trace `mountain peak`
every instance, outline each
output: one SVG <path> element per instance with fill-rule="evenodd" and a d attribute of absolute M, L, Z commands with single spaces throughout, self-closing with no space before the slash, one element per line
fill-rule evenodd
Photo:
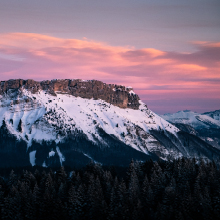
<path fill-rule="evenodd" d="M 111 84 L 107 84 L 97 80 L 68 79 L 61 79 L 45 80 L 40 82 L 30 79 L 26 80 L 20 79 L 13 79 L 6 81 L 0 81 L 0 95 L 4 94 L 11 90 L 16 91 L 20 90 L 24 88 L 34 94 L 42 90 L 50 94 L 55 96 L 58 94 L 67 94 L 72 95 L 76 97 L 86 98 L 90 99 L 92 98 L 96 100 L 101 99 L 108 103 L 112 104 L 121 108 L 125 108 L 138 109 L 140 104 L 139 105 L 139 100 L 140 100 L 139 96 L 134 93 L 132 87 L 126 87 L 121 85 Z"/>
<path fill-rule="evenodd" d="M 25 165 L 29 164 L 46 166 L 61 165 L 66 165 L 70 166 L 78 164 L 84 164 L 91 159 L 106 165 L 116 164 L 117 165 L 124 165 L 129 163 L 131 159 L 139 160 L 143 161 L 147 159 L 172 159 L 180 157 L 201 157 L 212 159 L 219 157 L 220 151 L 192 134 L 182 131 L 153 112 L 145 105 L 133 91 L 132 87 L 127 87 L 120 85 L 108 84 L 95 80 L 65 79 L 61 80 L 47 80 L 39 82 L 32 80 L 17 79 L 0 82 L 0 161 L 0 166 L 5 166 L 6 162 L 10 167 L 18 161 L 20 165 Z M 207 123 L 205 120 L 207 116 L 194 118 Z M 183 114 L 184 120 L 192 113 L 185 113 Z M 22 161 L 25 157 L 25 163 Z M 190 127 L 188 130 L 193 131 Z"/>

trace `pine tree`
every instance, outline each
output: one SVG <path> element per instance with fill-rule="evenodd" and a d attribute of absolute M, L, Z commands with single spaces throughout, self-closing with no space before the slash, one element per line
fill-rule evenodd
<path fill-rule="evenodd" d="M 48 173 L 45 183 L 44 187 L 43 200 L 43 201 L 41 205 L 41 209 L 40 214 L 41 214 L 40 219 L 43 215 L 44 216 L 49 218 L 54 209 L 55 198 L 56 194 L 54 186 L 54 183 L 50 173 Z"/>
<path fill-rule="evenodd" d="M 16 185 L 18 180 L 16 174 L 15 176 L 13 169 L 10 173 L 9 177 L 8 186 L 11 187 L 13 186 L 11 185 Z"/>
<path fill-rule="evenodd" d="M 129 185 L 128 189 L 129 201 L 129 209 L 130 209 L 132 213 L 133 211 L 133 210 L 137 205 L 139 198 L 140 192 L 139 185 L 139 181 L 135 171 L 135 169 L 133 169 L 132 173 L 130 175 Z"/>
<path fill-rule="evenodd" d="M 12 184 L 12 188 L 11 186 L 8 196 L 5 198 L 3 214 L 3 219 L 22 219 L 22 217 L 21 212 L 22 214 L 21 207 L 21 200 L 20 195 L 18 189 L 14 186 Z"/>
<path fill-rule="evenodd" d="M 117 212 L 115 209 L 116 208 L 118 204 L 116 202 L 116 197 L 115 192 L 113 187 L 111 192 L 110 199 L 110 203 L 108 209 L 108 220 L 111 220 L 116 218 Z"/>
<path fill-rule="evenodd" d="M 111 203 L 110 202 L 112 187 L 113 178 L 110 171 L 105 171 L 102 176 L 100 182 L 101 180 L 101 186 L 102 184 L 104 196 L 107 204 Z"/>
<path fill-rule="evenodd" d="M 91 177 L 88 190 L 88 196 L 90 205 L 89 212 L 89 217 L 93 219 L 105 219 L 107 214 L 106 209 L 107 209 L 105 200 L 104 199 L 103 193 L 99 178 L 97 176 L 95 180 L 93 176 L 91 176 Z"/>
<path fill-rule="evenodd" d="M 202 214 L 204 219 L 210 220 L 215 218 L 213 217 L 215 216 L 209 214 L 212 213 L 213 213 L 211 201 L 210 195 L 208 187 L 205 187 L 202 201 L 203 210 Z"/>
<path fill-rule="evenodd" d="M 2 215 L 3 209 L 4 211 L 4 191 L 2 191 L 2 186 L 0 182 L 0 218 L 1 220 L 3 216 Z"/>
<path fill-rule="evenodd" d="M 146 205 L 146 198 L 148 194 L 148 190 L 150 186 L 149 181 L 147 176 L 146 174 L 141 188 L 143 190 L 141 191 L 142 203 L 144 205 Z"/>
<path fill-rule="evenodd" d="M 68 202 L 68 206 L 69 214 L 70 219 L 74 219 L 74 215 L 76 220 L 77 218 L 77 194 L 74 186 L 72 184 L 69 190 Z"/>
<path fill-rule="evenodd" d="M 2 121 L 1 130 L 7 130 L 7 126 L 5 120 Z"/>
<path fill-rule="evenodd" d="M 182 192 L 183 192 L 182 195 L 181 210 L 185 218 L 190 219 L 192 204 L 193 206 L 191 192 L 190 187 L 188 182 L 186 182 Z"/>
<path fill-rule="evenodd" d="M 65 183 L 66 181 L 66 179 L 67 175 L 63 166 L 61 166 L 61 168 L 56 172 L 57 182 L 59 186 L 61 183 Z"/>
<path fill-rule="evenodd" d="M 40 190 L 37 184 L 38 183 L 36 183 L 33 190 L 32 195 L 32 204 L 34 208 L 35 214 L 34 213 L 33 218 L 37 220 L 38 218 L 39 220 L 39 215 L 40 215 L 39 211 L 40 207 L 40 201 L 41 199 Z"/>
<path fill-rule="evenodd" d="M 22 120 L 20 118 L 19 123 L 17 129 L 17 131 L 21 133 L 22 131 Z"/>

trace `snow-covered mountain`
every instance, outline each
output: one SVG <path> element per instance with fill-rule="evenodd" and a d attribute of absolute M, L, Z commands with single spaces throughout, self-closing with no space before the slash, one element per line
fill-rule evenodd
<path fill-rule="evenodd" d="M 171 114 L 167 114 L 161 115 L 161 117 L 170 122 L 176 126 L 180 129 L 192 134 L 194 134 L 213 146 L 220 149 L 220 110 L 218 110 L 211 112 L 207 112 L 202 114 L 187 110 L 183 111 L 180 111 L 176 113 Z"/>
<path fill-rule="evenodd" d="M 218 121 L 220 121 L 220 110 L 216 110 L 216 111 L 207 112 L 203 113 L 203 115 L 207 115 L 212 118 Z"/>
<path fill-rule="evenodd" d="M 178 123 L 187 124 L 193 127 L 194 128 L 216 128 L 220 127 L 220 110 L 213 112 L 204 113 L 202 114 L 187 110 L 183 111 L 180 111 L 176 113 L 170 114 L 170 113 L 162 115 L 161 115 L 165 120 L 170 121 L 173 123 Z"/>
<path fill-rule="evenodd" d="M 220 151 L 195 136 L 181 130 L 165 120 L 147 108 L 147 107 L 134 92 L 132 88 L 111 84 L 107 84 L 94 80 L 89 81 L 79 80 L 57 80 L 37 82 L 30 80 L 11 80 L 0 83 L 0 124 L 1 128 L 0 151 L 1 166 L 18 164 L 27 165 L 57 166 L 61 164 L 73 166 L 84 165 L 91 159 L 104 164 L 125 165 L 129 163 L 131 159 L 145 160 L 150 158 L 154 160 L 160 158 L 164 159 L 182 157 L 180 156 L 193 157 L 203 157 L 211 159 L 220 157 Z M 208 116 L 204 116 L 205 120 Z"/>

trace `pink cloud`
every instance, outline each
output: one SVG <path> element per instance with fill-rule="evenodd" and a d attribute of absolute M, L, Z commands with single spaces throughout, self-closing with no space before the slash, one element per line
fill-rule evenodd
<path fill-rule="evenodd" d="M 6 80 L 10 78 L 32 78 L 36 80 L 40 80 L 58 78 L 73 78 L 94 79 L 101 80 L 108 83 L 115 83 L 133 86 L 139 95 L 147 101 L 152 99 L 153 96 L 155 100 L 165 100 L 169 98 L 179 99 L 189 97 L 208 99 L 208 96 L 220 102 L 220 88 L 219 84 L 220 80 L 220 43 L 198 42 L 193 42 L 198 51 L 190 53 L 186 53 L 162 51 L 151 48 L 136 49 L 127 47 L 117 47 L 108 45 L 102 42 L 91 41 L 86 38 L 82 40 L 57 38 L 45 35 L 26 33 L 11 33 L 0 35 L 0 80 Z"/>

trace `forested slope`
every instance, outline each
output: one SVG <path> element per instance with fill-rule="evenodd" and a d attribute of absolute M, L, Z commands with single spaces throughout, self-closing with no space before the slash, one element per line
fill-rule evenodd
<path fill-rule="evenodd" d="M 219 219 L 220 215 L 220 172 L 214 162 L 206 163 L 192 159 L 179 159 L 172 162 L 157 161 L 159 162 L 148 161 L 144 163 L 131 162 L 129 168 L 111 167 L 102 167 L 98 164 L 92 162 L 82 169 L 69 172 L 65 171 L 63 167 L 56 171 L 48 170 L 29 172 L 31 171 L 20 170 L 17 174 L 13 172 L 0 178 L 0 218 L 3 219 L 139 219 Z"/>

